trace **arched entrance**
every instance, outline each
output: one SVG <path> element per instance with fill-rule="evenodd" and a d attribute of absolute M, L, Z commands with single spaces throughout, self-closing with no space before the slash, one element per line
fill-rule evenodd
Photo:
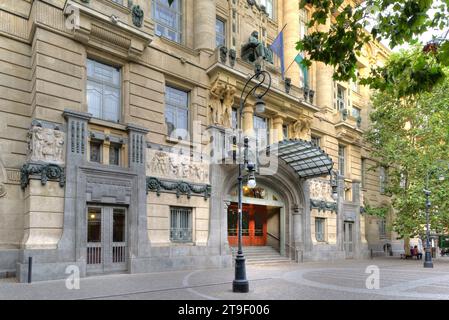
<path fill-rule="evenodd" d="M 268 245 L 279 251 L 283 248 L 285 244 L 283 227 L 285 220 L 284 214 L 285 212 L 285 204 L 281 197 L 276 191 L 264 184 L 252 189 L 244 186 L 243 193 L 242 232 L 242 242 L 243 246 L 264 246 Z M 227 230 L 228 242 L 230 246 L 237 246 L 238 242 L 238 233 L 237 186 L 233 187 L 227 200 L 229 204 L 227 212 Z"/>

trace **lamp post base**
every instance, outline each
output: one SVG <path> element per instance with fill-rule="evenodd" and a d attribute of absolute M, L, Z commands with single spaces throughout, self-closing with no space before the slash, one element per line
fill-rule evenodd
<path fill-rule="evenodd" d="M 246 277 L 246 272 L 245 259 L 242 253 L 237 253 L 235 261 L 235 278 L 233 282 L 233 292 L 244 293 L 250 292 L 249 291 L 249 285 L 248 281 Z"/>
<path fill-rule="evenodd" d="M 426 251 L 425 255 L 424 268 L 433 268 L 433 263 L 431 257 L 431 252 Z"/>

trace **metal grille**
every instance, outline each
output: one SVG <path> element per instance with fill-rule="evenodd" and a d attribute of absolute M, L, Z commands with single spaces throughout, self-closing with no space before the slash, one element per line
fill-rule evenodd
<path fill-rule="evenodd" d="M 191 208 L 170 207 L 171 218 L 170 223 L 171 227 L 170 232 L 170 237 L 171 241 L 176 242 L 192 242 L 192 212 Z"/>
<path fill-rule="evenodd" d="M 112 255 L 113 253 L 112 262 L 115 263 L 122 263 L 126 262 L 126 243 L 122 242 L 123 243 L 113 243 L 113 250 Z"/>
<path fill-rule="evenodd" d="M 87 246 L 87 263 L 88 265 L 92 265 L 101 264 L 102 262 L 102 251 L 101 242 L 99 243 L 88 243 Z"/>

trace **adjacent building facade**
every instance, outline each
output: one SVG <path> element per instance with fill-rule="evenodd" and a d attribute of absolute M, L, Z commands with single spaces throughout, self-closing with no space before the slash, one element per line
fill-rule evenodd
<path fill-rule="evenodd" d="M 252 137 L 258 131 L 267 133 L 261 138 L 268 145 L 295 141 L 306 147 L 321 150 L 332 159 L 338 173 L 338 197 L 333 199 L 329 177 L 301 178 L 296 167 L 281 159 L 274 175 L 257 175 L 257 188 L 244 188 L 243 245 L 269 245 L 296 262 L 366 257 L 371 249 L 382 252 L 388 236 L 382 220 L 362 214 L 364 205 L 388 206 L 389 198 L 381 193 L 387 175 L 381 169 L 369 170 L 376 165 L 361 137 L 369 125 L 369 89 L 358 84 L 333 82 L 331 67 L 315 62 L 307 71 L 293 62 L 298 53 L 294 43 L 306 33 L 310 10 L 300 10 L 298 0 L 175 0 L 171 7 L 165 0 L 8 0 L 0 5 L 0 273 L 15 274 L 21 282 L 27 278 L 28 258 L 33 257 L 33 280 L 62 279 L 68 266 L 77 265 L 82 275 L 121 272 L 135 273 L 156 271 L 231 266 L 237 231 L 237 165 L 211 163 L 211 151 L 228 150 L 225 131 L 239 127 Z M 238 111 L 242 91 L 247 80 L 254 72 L 254 56 L 264 52 L 263 68 L 271 74 L 272 85 L 265 97 L 266 109 L 260 114 L 255 111 L 255 98 L 247 100 L 240 119 Z M 389 52 L 376 42 L 364 47 L 359 60 L 359 75 L 367 74 L 372 66 L 386 60 Z M 283 80 L 279 58 L 268 48 L 282 29 L 284 33 L 286 73 Z"/>

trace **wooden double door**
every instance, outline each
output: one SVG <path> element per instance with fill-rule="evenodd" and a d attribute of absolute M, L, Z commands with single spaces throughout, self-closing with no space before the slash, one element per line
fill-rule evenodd
<path fill-rule="evenodd" d="M 243 204 L 242 217 L 242 246 L 265 246 L 267 241 L 267 207 L 265 206 L 249 204 Z M 228 241 L 230 246 L 237 246 L 238 244 L 238 203 L 232 203 L 228 208 Z"/>

